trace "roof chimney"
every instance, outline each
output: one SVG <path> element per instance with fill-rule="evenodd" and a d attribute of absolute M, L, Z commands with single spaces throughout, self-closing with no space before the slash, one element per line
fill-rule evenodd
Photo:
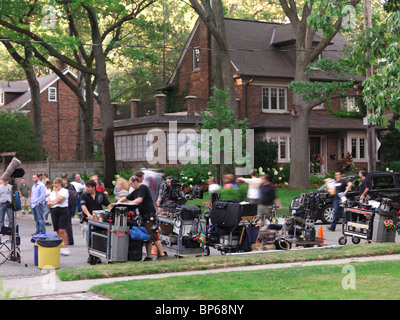
<path fill-rule="evenodd" d="M 61 71 L 63 71 L 67 68 L 67 64 L 66 63 L 62 61 L 57 59 L 56 64 L 56 68 Z"/>

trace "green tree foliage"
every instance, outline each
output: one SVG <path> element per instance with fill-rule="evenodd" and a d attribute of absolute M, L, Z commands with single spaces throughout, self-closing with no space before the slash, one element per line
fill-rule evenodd
<path fill-rule="evenodd" d="M 380 138 L 381 146 L 379 150 L 380 158 L 384 166 L 387 166 L 390 162 L 395 161 L 400 161 L 400 131 L 395 128 L 395 122 L 399 120 L 399 115 L 395 115 L 388 123 L 388 131 L 382 134 Z"/>
<path fill-rule="evenodd" d="M 254 147 L 254 167 L 257 168 L 274 168 L 277 166 L 278 148 L 278 144 L 274 142 L 270 141 L 256 141 Z"/>
<path fill-rule="evenodd" d="M 215 129 L 219 132 L 225 130 L 230 132 L 233 140 L 235 129 L 240 129 L 242 132 L 242 141 L 244 141 L 246 136 L 246 130 L 248 126 L 248 119 L 240 120 L 235 117 L 235 111 L 228 106 L 229 96 L 230 98 L 229 92 L 221 90 L 216 87 L 213 87 L 214 94 L 211 96 L 206 109 L 201 111 L 201 114 L 203 118 L 201 125 L 196 125 L 199 130 L 204 129 L 211 130 Z M 234 155 L 234 147 L 232 141 L 224 141 L 223 135 L 220 136 L 219 150 L 211 150 L 213 143 L 209 143 L 210 147 L 209 152 L 210 157 L 213 157 L 218 151 L 220 155 L 218 166 L 217 181 L 221 181 L 223 175 L 225 174 L 227 167 L 233 168 L 235 161 L 230 164 L 226 165 L 224 158 L 226 154 Z M 206 144 L 202 140 L 202 147 Z M 244 142 L 241 147 L 245 147 Z"/>
<path fill-rule="evenodd" d="M 22 161 L 35 161 L 42 160 L 39 141 L 34 136 L 34 132 L 32 122 L 23 113 L 0 112 L 0 152 L 17 152 L 18 158 Z"/>
<path fill-rule="evenodd" d="M 387 118 L 385 114 L 387 107 L 395 114 L 400 114 L 400 80 L 399 76 L 400 72 L 399 58 L 400 46 L 400 10 L 393 13 L 387 20 L 383 21 L 378 25 L 373 27 L 372 31 L 372 37 L 364 44 L 363 50 L 370 52 L 370 60 L 363 63 L 369 63 L 377 66 L 372 77 L 370 77 L 363 82 L 364 90 L 364 99 L 368 106 L 372 107 L 375 113 L 370 115 L 369 120 L 382 125 L 387 125 Z M 395 123 L 396 128 L 400 131 L 400 121 L 397 119 Z"/>

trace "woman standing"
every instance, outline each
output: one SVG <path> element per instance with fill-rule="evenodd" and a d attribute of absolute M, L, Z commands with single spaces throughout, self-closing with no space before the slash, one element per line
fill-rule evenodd
<path fill-rule="evenodd" d="M 115 194 L 115 200 L 117 201 L 123 197 L 127 196 L 129 193 L 129 181 L 123 178 L 118 178 L 116 184 L 116 188 L 117 186 L 118 190 Z"/>
<path fill-rule="evenodd" d="M 249 200 L 249 203 L 255 204 L 259 204 L 261 196 L 260 187 L 262 183 L 262 179 L 257 177 L 257 171 L 253 170 L 250 175 L 252 177 L 249 179 L 243 178 L 241 177 L 236 179 L 236 182 L 242 181 L 248 184 L 248 191 L 247 196 Z"/>
<path fill-rule="evenodd" d="M 70 249 L 68 246 L 68 237 L 66 229 L 67 229 L 69 221 L 68 199 L 69 195 L 68 190 L 64 188 L 65 186 L 63 182 L 60 178 L 56 178 L 53 182 L 53 190 L 50 194 L 48 202 L 50 209 L 54 230 L 56 231 L 58 236 L 62 239 L 64 244 L 61 248 L 60 253 L 63 255 L 70 255 Z"/>

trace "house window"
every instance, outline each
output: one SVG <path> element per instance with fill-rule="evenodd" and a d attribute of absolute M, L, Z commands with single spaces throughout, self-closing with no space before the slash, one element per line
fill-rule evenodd
<path fill-rule="evenodd" d="M 290 160 L 290 147 L 291 141 L 290 134 L 288 133 L 277 134 L 279 133 L 275 134 L 267 135 L 267 139 L 268 141 L 277 143 L 278 147 L 278 162 L 289 162 Z"/>
<path fill-rule="evenodd" d="M 202 139 L 201 134 L 197 134 L 197 137 L 192 134 L 185 134 L 181 133 L 178 135 L 173 136 L 168 133 L 167 136 L 167 149 L 168 159 L 171 160 L 180 159 L 186 157 L 189 159 L 193 159 L 197 156 L 201 156 L 206 157 L 212 153 L 208 150 L 202 150 L 200 144 L 203 140 Z M 211 146 L 212 142 L 209 142 Z"/>
<path fill-rule="evenodd" d="M 5 94 L 6 93 L 2 92 L 0 94 L 0 104 L 2 107 L 5 103 Z"/>
<path fill-rule="evenodd" d="M 57 101 L 57 89 L 54 87 L 50 87 L 48 90 L 48 101 Z"/>
<path fill-rule="evenodd" d="M 352 155 L 353 161 L 357 162 L 363 162 L 367 160 L 367 141 L 365 135 L 361 134 L 351 133 L 346 136 L 340 137 L 338 143 L 338 159 L 342 160 L 347 152 L 348 152 Z"/>
<path fill-rule="evenodd" d="M 346 139 L 344 137 L 340 137 L 342 138 L 339 138 L 339 154 L 338 159 L 340 159 L 340 160 L 344 158 L 346 151 L 345 153 L 346 147 Z"/>
<path fill-rule="evenodd" d="M 352 136 L 351 138 L 350 136 L 350 142 L 351 150 L 348 152 L 351 152 L 354 161 L 361 161 L 366 160 L 366 141 L 365 137 L 356 137 Z"/>
<path fill-rule="evenodd" d="M 340 104 L 341 110 L 348 111 L 350 112 L 353 111 L 359 112 L 360 111 L 358 106 L 356 102 L 357 102 L 355 97 L 341 97 L 340 100 Z"/>
<path fill-rule="evenodd" d="M 115 144 L 115 150 L 116 160 L 142 160 L 146 157 L 146 153 L 148 148 L 151 144 L 151 142 L 146 141 L 146 135 L 139 135 L 119 136 L 114 138 Z"/>
<path fill-rule="evenodd" d="M 285 88 L 271 87 L 266 87 L 262 88 L 262 108 L 263 110 L 274 111 L 282 111 L 287 110 L 287 89 Z"/>
<path fill-rule="evenodd" d="M 193 70 L 197 70 L 200 69 L 200 49 L 199 47 L 195 47 L 194 49 L 193 47 Z"/>

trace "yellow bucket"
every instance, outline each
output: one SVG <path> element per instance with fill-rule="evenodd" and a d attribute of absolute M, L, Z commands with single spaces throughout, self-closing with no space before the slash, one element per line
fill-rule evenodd
<path fill-rule="evenodd" d="M 38 246 L 38 269 L 59 269 L 60 265 L 60 249 L 63 244 L 60 238 L 46 238 L 53 241 L 49 240 L 47 244 L 42 242 L 43 241 L 38 241 L 34 244 Z M 59 239 L 58 241 L 54 239 Z"/>

